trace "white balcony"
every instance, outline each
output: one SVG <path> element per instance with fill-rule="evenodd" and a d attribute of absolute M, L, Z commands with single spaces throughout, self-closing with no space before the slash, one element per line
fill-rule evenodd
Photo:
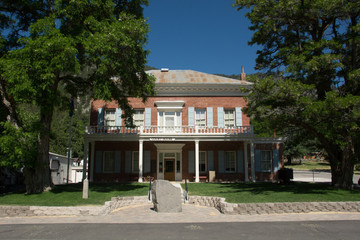
<path fill-rule="evenodd" d="M 87 126 L 86 129 L 85 134 L 98 135 L 135 135 L 133 134 L 142 135 L 154 136 L 161 135 L 216 135 L 234 135 L 253 134 L 253 126 L 222 127 L 211 127 L 177 126 L 143 126 L 134 128 L 130 128 L 125 126 Z"/>

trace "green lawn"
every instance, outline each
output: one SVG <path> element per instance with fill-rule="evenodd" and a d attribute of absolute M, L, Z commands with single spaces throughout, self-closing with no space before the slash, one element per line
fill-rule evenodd
<path fill-rule="evenodd" d="M 321 201 L 360 201 L 360 189 L 351 191 L 343 190 L 337 190 L 328 185 L 307 183 L 293 183 L 289 185 L 282 185 L 274 183 L 188 183 L 189 195 L 212 196 L 225 197 L 227 202 L 236 203 L 250 203 L 273 202 L 298 202 Z M 68 206 L 91 205 L 102 205 L 112 197 L 121 196 L 146 196 L 148 193 L 148 183 L 130 183 L 126 184 L 114 183 L 108 184 L 90 184 L 89 199 L 82 199 L 82 184 L 61 185 L 54 187 L 51 191 L 40 194 L 26 195 L 23 193 L 8 194 L 0 197 L 0 205 L 17 205 L 40 206 Z"/>
<path fill-rule="evenodd" d="M 111 197 L 122 196 L 144 196 L 148 194 L 149 185 L 144 183 L 130 183 L 126 184 L 116 183 L 106 183 L 102 184 L 90 184 L 89 189 L 89 199 L 82 199 L 82 184 L 58 185 L 56 186 L 50 191 L 39 194 L 26 195 L 23 193 L 8 194 L 0 197 L 0 205 L 18 205 L 41 206 L 66 206 L 89 205 L 103 205 L 106 201 L 110 201 Z"/>
<path fill-rule="evenodd" d="M 254 203 L 277 202 L 309 202 L 313 201 L 317 202 L 322 201 L 360 201 L 360 190 L 351 190 L 353 191 L 335 189 L 329 185 L 308 183 L 293 183 L 288 185 L 284 185 L 273 183 L 203 183 L 197 184 L 193 183 L 189 183 L 188 186 L 189 195 L 210 196 L 226 197 L 226 201 L 230 203 Z"/>
<path fill-rule="evenodd" d="M 295 170 L 329 170 L 330 172 L 330 165 L 328 162 L 319 160 L 303 160 L 300 165 L 300 162 L 295 162 L 292 164 L 285 164 L 286 169 L 287 168 L 291 168 Z"/>

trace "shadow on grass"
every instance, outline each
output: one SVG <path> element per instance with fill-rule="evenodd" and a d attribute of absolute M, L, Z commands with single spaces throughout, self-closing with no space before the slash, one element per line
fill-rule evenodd
<path fill-rule="evenodd" d="M 291 182 L 293 183 L 287 185 L 272 183 L 238 183 L 226 184 L 222 185 L 227 189 L 221 192 L 226 193 L 230 192 L 237 193 L 241 193 L 248 192 L 254 195 L 263 194 L 270 194 L 274 192 L 284 192 L 296 194 L 325 194 L 329 191 L 334 190 L 334 188 L 328 184 L 324 184 L 302 183 L 297 183 Z"/>
<path fill-rule="evenodd" d="M 137 189 L 141 189 L 148 188 L 148 185 L 142 184 L 141 185 L 136 183 L 90 183 L 89 186 L 89 190 L 93 192 L 99 192 L 103 193 L 116 191 L 121 192 L 132 191 Z M 77 184 L 59 185 L 54 186 L 50 192 L 57 194 L 65 192 L 81 192 L 83 191 L 83 187 L 82 183 L 75 183 Z"/>

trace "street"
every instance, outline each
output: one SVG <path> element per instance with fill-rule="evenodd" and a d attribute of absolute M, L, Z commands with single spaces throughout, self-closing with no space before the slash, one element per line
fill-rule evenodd
<path fill-rule="evenodd" d="M 264 239 L 268 240 L 289 239 L 321 239 L 327 240 L 352 239 L 358 239 L 360 234 L 359 221 L 310 221 L 308 222 L 264 222 L 242 223 L 185 223 L 163 224 L 108 224 L 104 223 L 98 224 L 37 224 L 0 225 L 0 239 L 57 239 L 68 240 L 79 239 L 96 240 L 100 239 L 104 240 L 109 239 L 129 239 L 133 240 L 140 239 L 237 239 Z"/>
<path fill-rule="evenodd" d="M 321 171 L 301 170 L 294 170 L 294 177 L 293 181 L 308 182 L 320 182 L 327 183 L 325 182 L 331 183 L 331 175 L 330 171 Z M 356 184 L 357 184 L 360 176 L 354 174 L 353 177 L 353 183 Z"/>

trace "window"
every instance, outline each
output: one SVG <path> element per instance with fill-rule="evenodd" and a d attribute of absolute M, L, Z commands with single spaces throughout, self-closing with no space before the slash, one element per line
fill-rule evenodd
<path fill-rule="evenodd" d="M 115 118 L 116 120 L 115 113 L 115 109 L 109 109 L 105 110 L 105 117 L 104 115 L 105 126 L 115 126 Z"/>
<path fill-rule="evenodd" d="M 196 126 L 205 127 L 206 125 L 206 110 L 204 109 L 196 109 L 195 114 L 195 124 Z"/>
<path fill-rule="evenodd" d="M 235 116 L 234 109 L 225 109 L 224 112 L 224 117 L 225 127 L 235 127 Z"/>
<path fill-rule="evenodd" d="M 231 172 L 235 172 L 236 166 L 235 156 L 235 152 L 233 151 L 229 151 L 225 152 L 225 171 L 230 173 Z"/>
<path fill-rule="evenodd" d="M 206 153 L 205 151 L 201 151 L 200 153 L 199 151 L 199 172 L 206 172 L 207 170 L 206 157 Z"/>
<path fill-rule="evenodd" d="M 162 126 L 161 131 L 166 132 L 173 132 L 177 130 L 180 130 L 181 122 L 181 112 L 161 112 L 163 111 L 159 112 L 159 126 Z"/>
<path fill-rule="evenodd" d="M 272 161 L 272 152 L 270 151 L 261 151 L 261 159 L 260 166 L 262 171 L 271 171 Z"/>
<path fill-rule="evenodd" d="M 144 126 L 144 109 L 135 109 L 135 112 L 133 117 L 134 123 L 134 125 L 138 127 L 143 126 Z"/>
<path fill-rule="evenodd" d="M 115 152 L 111 151 L 106 151 L 104 152 L 103 167 L 103 172 L 108 173 L 110 173 L 114 171 L 115 163 Z"/>
<path fill-rule="evenodd" d="M 139 171 L 139 153 L 138 151 L 134 151 L 133 153 L 132 160 L 132 172 L 134 173 L 138 173 Z"/>

